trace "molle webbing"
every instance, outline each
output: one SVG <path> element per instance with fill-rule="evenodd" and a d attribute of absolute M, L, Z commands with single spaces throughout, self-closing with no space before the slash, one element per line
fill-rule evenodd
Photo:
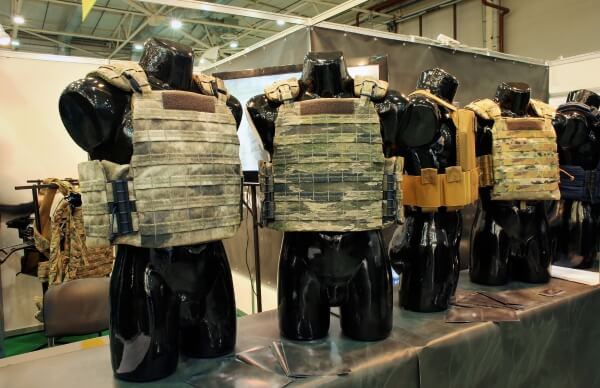
<path fill-rule="evenodd" d="M 592 170 L 584 170 L 581 166 L 567 165 L 561 165 L 560 168 L 561 172 L 560 177 L 560 191 L 561 199 L 573 200 L 590 203 L 600 203 L 600 169 Z"/>
<path fill-rule="evenodd" d="M 481 169 L 480 187 L 492 186 L 491 198 L 495 200 L 556 200 L 560 198 L 560 194 L 558 186 L 559 178 L 558 158 L 555 132 L 551 122 L 554 112 L 552 108 L 541 102 L 531 99 L 530 108 L 538 117 L 513 118 L 501 116 L 501 109 L 493 100 L 486 99 L 475 102 L 467 106 L 485 120 L 494 120 L 494 125 L 492 129 L 492 154 L 479 157 L 478 161 Z"/>
<path fill-rule="evenodd" d="M 373 104 L 359 99 L 318 99 L 284 104 L 279 108 L 272 163 L 262 163 L 260 170 L 261 188 L 264 198 L 262 219 L 269 227 L 284 231 L 355 231 L 377 229 L 401 217 L 401 193 L 399 189 L 402 167 L 402 158 L 385 159 L 383 155 L 379 117 Z"/>
<path fill-rule="evenodd" d="M 80 185 L 83 197 L 84 217 L 88 240 L 94 238 L 97 245 L 105 245 L 110 242 L 152 248 L 192 245 L 232 237 L 238 229 L 241 219 L 241 178 L 238 141 L 235 120 L 226 105 L 218 98 L 182 91 L 152 91 L 132 96 L 133 142 L 133 154 L 130 165 L 120 165 L 105 161 L 90 161 L 79 164 Z"/>
<path fill-rule="evenodd" d="M 435 211 L 442 206 L 451 209 L 459 209 L 478 200 L 478 178 L 479 174 L 475 152 L 475 116 L 473 112 L 464 109 L 460 109 L 425 90 L 417 90 L 409 96 L 418 95 L 426 97 L 449 110 L 451 118 L 456 128 L 456 146 L 457 166 L 447 167 L 444 173 L 439 174 L 437 170 L 432 168 L 422 169 L 420 176 L 405 175 L 402 184 L 404 204 L 421 208 L 425 211 Z"/>

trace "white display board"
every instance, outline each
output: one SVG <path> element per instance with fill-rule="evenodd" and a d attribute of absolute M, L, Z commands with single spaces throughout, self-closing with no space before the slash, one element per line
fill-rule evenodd
<path fill-rule="evenodd" d="M 549 62 L 549 83 L 550 105 L 557 106 L 565 102 L 569 91 L 581 89 L 587 89 L 600 94 L 600 52 L 591 53 L 562 59 Z"/>

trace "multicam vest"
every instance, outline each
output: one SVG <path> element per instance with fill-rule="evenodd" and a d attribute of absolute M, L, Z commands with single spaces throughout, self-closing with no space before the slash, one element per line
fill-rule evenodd
<path fill-rule="evenodd" d="M 74 207 L 67 201 L 63 199 L 56 207 L 51 220 L 40 220 L 41 224 L 51 223 L 49 236 L 44 236 L 34 225 L 34 239 L 36 248 L 47 257 L 48 261 L 38 263 L 38 278 L 43 282 L 47 282 L 51 286 L 75 279 L 108 276 L 112 270 L 113 256 L 112 248 L 108 247 L 93 248 L 87 246 L 83 222 L 83 216 L 81 207 Z M 56 184 L 64 198 L 78 191 L 69 182 L 56 179 L 51 179 L 44 183 Z M 52 200 L 55 195 L 51 195 Z"/>
<path fill-rule="evenodd" d="M 481 172 L 480 179 L 480 187 L 492 187 L 491 196 L 492 200 L 558 200 L 560 196 L 558 184 L 559 180 L 559 169 L 555 130 L 552 125 L 552 121 L 555 111 L 548 104 L 532 99 L 529 105 L 538 117 L 510 118 L 501 116 L 501 108 L 497 103 L 489 99 L 483 99 L 470 104 L 465 108 L 473 110 L 479 117 L 485 120 L 494 120 L 492 131 L 492 154 L 479 157 L 478 161 Z"/>
<path fill-rule="evenodd" d="M 387 91 L 387 82 L 357 76 L 353 93 L 361 98 L 325 98 L 293 102 L 299 93 L 299 85 L 297 80 L 281 81 L 266 89 L 265 94 L 269 100 L 283 103 L 278 110 L 272 162 L 262 162 L 260 166 L 261 191 L 263 195 L 262 222 L 271 228 L 283 231 L 357 231 L 378 229 L 389 223 L 399 220 L 402 214 L 400 182 L 403 168 L 401 158 L 384 158 L 380 130 L 380 119 L 371 98 L 384 98 Z"/>
<path fill-rule="evenodd" d="M 177 90 L 152 91 L 142 67 L 131 61 L 102 67 L 90 74 L 101 78 L 127 92 L 132 92 L 133 154 L 130 164 L 124 165 L 95 160 L 79 164 L 80 185 L 83 197 L 84 219 L 88 239 L 100 245 L 112 243 L 154 248 L 197 244 L 232 237 L 241 223 L 241 177 L 238 140 L 235 119 L 225 104 L 226 96 L 214 97 L 215 92 L 223 89 L 206 77 L 193 77 L 205 95 Z"/>
<path fill-rule="evenodd" d="M 600 164 L 593 170 L 586 170 L 580 166 L 560 164 L 561 173 L 560 178 L 560 191 L 561 199 L 565 199 L 591 203 L 600 203 Z M 575 111 L 583 115 L 590 126 L 599 124 L 600 118 L 596 109 L 581 103 L 573 102 L 568 102 L 557 107 L 557 112 L 563 112 L 567 111 L 571 112 Z"/>
<path fill-rule="evenodd" d="M 433 168 L 421 169 L 420 175 L 404 175 L 402 186 L 404 200 L 404 204 L 421 208 L 423 211 L 430 212 L 435 211 L 441 207 L 445 207 L 450 210 L 457 210 L 476 201 L 478 197 L 478 178 L 479 172 L 477 166 L 475 150 L 475 134 L 476 124 L 475 115 L 469 110 L 456 108 L 455 106 L 425 90 L 417 90 L 408 96 L 423 96 L 448 109 L 451 118 L 456 128 L 456 148 L 457 166 L 446 167 L 444 174 L 439 174 L 437 169 Z"/>

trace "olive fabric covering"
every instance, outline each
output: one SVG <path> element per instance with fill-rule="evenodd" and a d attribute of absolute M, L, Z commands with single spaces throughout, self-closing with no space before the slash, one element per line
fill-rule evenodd
<path fill-rule="evenodd" d="M 456 128 L 456 152 L 457 166 L 446 167 L 444 174 L 439 174 L 437 169 L 430 168 L 422 169 L 420 176 L 407 175 L 403 178 L 402 187 L 405 205 L 418 207 L 425 211 L 436 211 L 441 207 L 445 207 L 450 210 L 460 209 L 478 200 L 478 182 L 479 172 L 476 161 L 475 144 L 475 138 L 476 120 L 473 112 L 465 109 L 460 109 L 425 90 L 417 90 L 408 97 L 417 95 L 426 97 L 447 109 Z"/>
<path fill-rule="evenodd" d="M 355 231 L 379 229 L 385 225 L 399 220 L 401 216 L 401 198 L 400 181 L 403 167 L 401 158 L 384 158 L 380 130 L 380 119 L 371 100 L 372 96 L 383 97 L 387 89 L 387 82 L 357 77 L 355 81 L 355 93 L 361 98 L 326 98 L 293 102 L 292 100 L 297 93 L 297 81 L 281 81 L 266 89 L 267 97 L 285 102 L 278 108 L 272 163 L 262 162 L 260 168 L 261 189 L 264 195 L 262 220 L 268 227 L 283 231 Z"/>
<path fill-rule="evenodd" d="M 465 108 L 473 110 L 479 117 L 485 120 L 494 120 L 492 131 L 492 154 L 479 157 L 479 162 L 482 172 L 480 182 L 481 187 L 493 186 L 491 195 L 493 200 L 560 200 L 559 181 L 559 163 L 556 140 L 556 134 L 552 124 L 554 109 L 542 102 L 535 100 L 530 101 L 530 111 L 535 113 L 538 117 L 510 118 L 501 116 L 501 107 L 491 99 L 483 99 L 470 104 Z"/>
<path fill-rule="evenodd" d="M 232 237 L 239 227 L 241 220 L 241 174 L 239 156 L 239 144 L 234 117 L 221 98 L 183 91 L 151 91 L 145 75 L 134 62 L 105 66 L 93 73 L 123 90 L 132 92 L 133 154 L 130 165 L 121 165 L 105 161 L 90 161 L 79 164 L 80 184 L 83 196 L 84 219 L 88 240 L 99 246 L 105 246 L 112 243 L 154 248 L 190 245 Z M 207 87 L 210 83 L 195 77 L 200 86 Z M 223 91 L 217 90 L 219 96 L 223 95 Z"/>

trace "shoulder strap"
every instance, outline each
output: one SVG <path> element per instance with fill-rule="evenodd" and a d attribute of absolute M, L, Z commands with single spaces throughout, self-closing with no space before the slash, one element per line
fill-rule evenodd
<path fill-rule="evenodd" d="M 415 96 L 422 96 L 430 99 L 434 101 L 438 104 L 444 107 L 453 112 L 457 110 L 457 107 L 430 92 L 430 91 L 422 89 L 420 89 L 415 91 L 408 96 L 409 98 Z"/>
<path fill-rule="evenodd" d="M 388 86 L 388 82 L 371 77 L 367 76 L 356 76 L 354 79 L 354 94 L 355 96 L 369 101 L 375 99 L 382 99 L 387 94 Z"/>
<path fill-rule="evenodd" d="M 554 108 L 547 104 L 541 101 L 535 99 L 531 99 L 530 101 L 530 105 L 534 112 L 540 117 L 546 118 L 548 119 L 552 119 L 555 117 L 556 111 Z"/>
<path fill-rule="evenodd" d="M 193 74 L 193 80 L 198 87 L 201 91 L 203 95 L 213 96 L 224 102 L 226 102 L 228 98 L 229 94 L 222 79 L 210 75 L 202 74 Z"/>
<path fill-rule="evenodd" d="M 150 92 L 151 88 L 148 82 L 148 79 L 145 72 L 137 62 L 127 61 L 116 61 L 109 64 L 101 66 L 97 69 L 88 74 L 88 76 L 95 76 L 104 80 L 114 86 L 126 92 L 145 93 Z"/>
<path fill-rule="evenodd" d="M 292 102 L 299 95 L 300 89 L 298 80 L 294 78 L 291 78 L 287 80 L 283 80 L 275 82 L 269 86 L 265 87 L 264 92 L 268 100 L 275 102 L 286 103 Z"/>
<path fill-rule="evenodd" d="M 501 111 L 500 107 L 497 103 L 490 99 L 480 99 L 468 104 L 465 108 L 473 111 L 478 116 L 485 120 L 495 120 L 501 117 Z"/>

